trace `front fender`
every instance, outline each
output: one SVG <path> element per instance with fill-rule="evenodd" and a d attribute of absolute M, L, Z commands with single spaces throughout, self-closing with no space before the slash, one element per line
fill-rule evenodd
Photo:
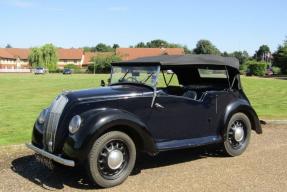
<path fill-rule="evenodd" d="M 100 109 L 95 109 L 85 112 L 81 115 L 83 122 L 78 132 L 73 135 L 69 135 L 64 145 L 63 152 L 72 158 L 77 159 L 81 161 L 85 159 L 91 147 L 95 140 L 103 134 L 111 130 L 120 130 L 125 132 L 136 139 L 135 143 L 139 143 L 141 145 L 140 148 L 144 151 L 153 154 L 157 152 L 154 140 L 151 135 L 146 126 L 138 117 L 131 113 L 123 110 L 106 108 Z"/>
<path fill-rule="evenodd" d="M 238 100 L 227 105 L 224 116 L 223 121 L 224 129 L 224 133 L 227 127 L 228 122 L 232 115 L 238 112 L 241 112 L 247 115 L 251 122 L 252 128 L 256 133 L 260 134 L 263 132 L 262 129 L 259 118 L 258 117 L 256 113 L 248 101 L 241 99 Z"/>

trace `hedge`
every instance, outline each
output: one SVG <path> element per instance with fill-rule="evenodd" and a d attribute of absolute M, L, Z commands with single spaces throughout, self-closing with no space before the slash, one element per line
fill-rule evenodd
<path fill-rule="evenodd" d="M 252 60 L 250 60 L 243 64 L 247 66 L 247 68 L 252 75 L 260 76 L 264 76 L 266 74 L 266 70 L 268 65 L 268 63 L 264 62 L 260 62 Z"/>

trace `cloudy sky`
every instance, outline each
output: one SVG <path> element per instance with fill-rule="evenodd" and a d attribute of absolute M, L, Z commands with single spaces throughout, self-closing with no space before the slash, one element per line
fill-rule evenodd
<path fill-rule="evenodd" d="M 180 43 L 186 45 L 190 48 L 194 48 L 196 43 L 200 39 L 209 39 L 222 51 L 247 50 L 251 55 L 262 44 L 268 44 L 273 52 L 287 35 L 287 13 L 286 9 L 287 5 L 287 1 L 281 0 L 266 1 L 258 0 L 207 0 L 203 1 L 189 0 L 178 0 L 174 1 L 162 0 L 143 0 L 139 1 L 131 0 L 105 0 L 107 1 L 87 0 L 0 0 L 0 19 L 1 23 L 0 32 L 0 47 L 4 47 L 8 43 L 15 47 L 30 47 L 37 46 L 47 43 L 52 43 L 58 46 L 65 47 L 72 47 L 93 46 L 100 42 L 110 44 L 117 43 L 124 47 L 135 44 L 141 41 L 148 41 L 159 38 L 175 43 Z"/>

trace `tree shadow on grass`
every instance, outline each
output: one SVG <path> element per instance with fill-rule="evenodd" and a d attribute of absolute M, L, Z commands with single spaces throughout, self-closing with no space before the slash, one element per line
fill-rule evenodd
<path fill-rule="evenodd" d="M 73 188 L 80 189 L 100 189 L 90 182 L 87 176 L 84 168 L 80 167 L 73 168 L 65 167 L 60 167 L 53 171 L 47 168 L 35 159 L 34 155 L 30 155 L 26 156 L 20 157 L 12 161 L 11 169 L 18 174 L 39 186 L 46 189 L 63 189 L 65 185 Z M 139 156 L 134 169 L 131 175 L 135 175 L 140 174 L 141 170 L 153 168 L 158 168 L 166 166 L 173 165 L 196 160 L 203 159 L 207 157 L 222 157 L 222 153 L 219 152 L 209 147 L 199 147 L 201 148 L 179 150 L 163 152 L 154 157 L 151 157 L 147 155 L 139 155 Z"/>

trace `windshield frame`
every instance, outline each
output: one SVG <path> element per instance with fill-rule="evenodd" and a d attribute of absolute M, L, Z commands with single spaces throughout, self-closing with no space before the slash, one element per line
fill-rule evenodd
<path fill-rule="evenodd" d="M 154 65 L 146 66 L 142 65 L 124 66 L 120 66 L 116 65 L 118 66 L 111 66 L 110 81 L 111 82 L 113 77 L 114 67 L 157 67 L 155 74 L 156 76 L 156 80 L 154 84 L 152 85 L 144 83 L 130 82 L 121 82 L 113 83 L 109 83 L 109 86 L 118 85 L 126 84 L 137 85 L 146 86 L 152 88 L 153 90 L 157 90 L 156 89 L 158 82 L 160 70 L 160 65 Z"/>

